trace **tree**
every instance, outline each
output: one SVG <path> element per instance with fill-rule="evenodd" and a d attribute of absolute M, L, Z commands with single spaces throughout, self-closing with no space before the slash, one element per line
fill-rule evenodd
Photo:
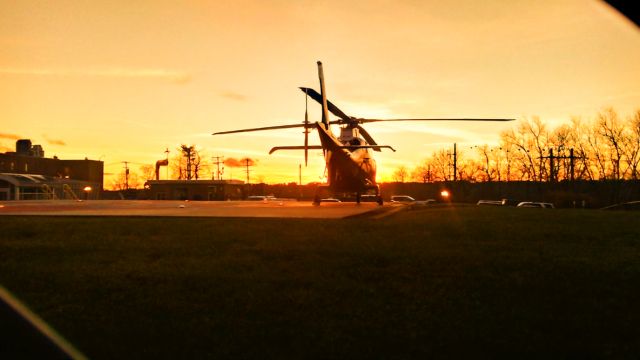
<path fill-rule="evenodd" d="M 639 178 L 640 152 L 640 109 L 638 109 L 632 116 L 628 118 L 625 124 L 628 130 L 628 136 L 625 137 L 624 148 L 624 152 L 626 156 L 630 178 L 636 180 Z"/>
<path fill-rule="evenodd" d="M 155 179 L 155 169 L 153 165 L 145 164 L 147 165 L 141 165 L 139 168 L 141 176 L 142 181 L 153 180 Z"/>
<path fill-rule="evenodd" d="M 203 178 L 210 178 L 210 166 L 202 151 L 197 150 L 195 146 L 182 144 L 178 149 L 178 154 L 171 159 L 170 166 L 173 179 L 188 180 Z"/>
<path fill-rule="evenodd" d="M 408 177 L 408 172 L 407 168 L 403 165 L 402 165 L 395 170 L 392 176 L 393 180 L 396 182 L 405 182 L 405 179 L 409 178 Z"/>
<path fill-rule="evenodd" d="M 622 174 L 620 166 L 622 159 L 622 144 L 625 131 L 623 126 L 620 122 L 617 114 L 612 108 L 608 108 L 598 114 L 596 120 L 596 134 L 600 136 L 606 146 L 605 154 L 603 155 L 610 163 L 609 169 L 610 177 L 614 179 L 620 179 Z"/>
<path fill-rule="evenodd" d="M 583 122 L 580 117 L 572 117 L 569 124 L 563 124 L 550 131 L 538 116 L 523 120 L 515 127 L 500 134 L 500 146 L 491 148 L 487 145 L 474 146 L 477 152 L 476 157 L 463 161 L 458 159 L 458 178 L 474 181 L 512 180 L 549 181 L 575 179 L 591 180 L 608 179 L 640 179 L 640 109 L 624 120 L 611 108 L 607 108 L 597 114 L 591 121 Z M 421 182 L 445 180 L 450 178 L 451 161 L 450 154 L 445 150 L 439 150 L 414 169 L 412 177 Z"/>
<path fill-rule="evenodd" d="M 137 173 L 130 170 L 123 170 L 119 173 L 111 180 L 111 184 L 110 188 L 114 190 L 123 191 L 121 190 L 135 189 L 141 186 L 142 184 L 139 177 Z"/>

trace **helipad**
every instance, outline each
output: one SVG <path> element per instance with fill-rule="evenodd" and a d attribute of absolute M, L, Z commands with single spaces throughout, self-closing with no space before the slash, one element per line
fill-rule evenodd
<path fill-rule="evenodd" d="M 8 201 L 0 202 L 0 215 L 36 215 L 59 216 L 169 216 L 214 217 L 254 217 L 299 218 L 342 218 L 369 214 L 378 217 L 388 212 L 393 212 L 397 211 L 397 205 L 387 204 L 381 207 L 374 203 L 363 203 L 359 205 L 352 203 L 323 203 L 319 206 L 315 206 L 310 202 L 277 200 L 265 202 L 257 201 L 191 201 L 141 200 L 96 200 L 82 201 L 60 200 L 35 200 L 33 201 Z"/>

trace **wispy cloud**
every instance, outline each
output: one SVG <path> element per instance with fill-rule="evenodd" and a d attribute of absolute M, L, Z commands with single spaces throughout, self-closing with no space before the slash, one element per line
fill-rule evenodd
<path fill-rule="evenodd" d="M 224 91 L 226 92 L 221 92 L 219 95 L 222 97 L 233 100 L 238 101 L 245 101 L 249 98 L 245 95 L 241 94 L 230 91 Z"/>
<path fill-rule="evenodd" d="M 44 139 L 51 145 L 52 145 L 66 146 L 66 143 L 62 140 L 56 139 L 52 139 L 45 135 L 43 135 Z"/>
<path fill-rule="evenodd" d="M 14 140 L 18 140 L 22 138 L 18 135 L 12 134 L 0 133 L 0 138 Z"/>
<path fill-rule="evenodd" d="M 227 158 L 225 159 L 224 160 L 224 165 L 230 167 L 235 167 L 254 166 L 257 162 L 259 160 L 248 158 L 237 159 L 235 158 Z"/>
<path fill-rule="evenodd" d="M 268 155 L 268 154 L 267 150 L 263 151 L 250 150 L 246 149 L 230 148 L 217 147 L 213 148 L 212 152 L 225 153 L 229 152 L 232 153 L 240 154 L 244 155 L 263 156 Z"/>
<path fill-rule="evenodd" d="M 191 75 L 186 72 L 168 69 L 154 68 L 99 68 L 77 69 L 53 68 L 0 68 L 0 75 L 55 77 L 87 77 L 110 78 L 128 78 L 151 79 L 158 79 L 168 81 L 175 83 L 185 83 L 191 81 Z"/>

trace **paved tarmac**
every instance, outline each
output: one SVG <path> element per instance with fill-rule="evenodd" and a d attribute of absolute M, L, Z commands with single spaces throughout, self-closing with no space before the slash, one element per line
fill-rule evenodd
<path fill-rule="evenodd" d="M 375 203 L 362 203 L 358 205 L 354 203 L 322 203 L 318 206 L 313 206 L 311 202 L 300 201 L 272 200 L 267 202 L 257 201 L 184 201 L 150 200 L 93 200 L 83 201 L 61 200 L 29 200 L 25 201 L 0 201 L 0 215 L 90 216 L 161 216 L 174 217 L 178 216 L 197 217 L 259 217 L 282 218 L 341 218 L 370 215 L 376 219 L 398 211 L 398 205 L 390 204 L 379 206 Z"/>

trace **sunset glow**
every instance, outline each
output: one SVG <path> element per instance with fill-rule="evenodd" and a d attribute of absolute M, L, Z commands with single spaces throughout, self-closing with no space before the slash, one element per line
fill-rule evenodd
<path fill-rule="evenodd" d="M 577 0 L 561 1 L 382 1 L 246 1 L 199 2 L 118 1 L 98 2 L 54 1 L 8 1 L 0 4 L 0 151 L 13 151 L 16 139 L 27 138 L 43 146 L 46 157 L 103 160 L 109 179 L 122 171 L 125 160 L 134 172 L 143 164 L 152 165 L 158 160 L 177 156 L 180 144 L 194 145 L 210 163 L 213 156 L 255 159 L 250 181 L 298 182 L 299 164 L 304 164 L 303 151 L 267 153 L 272 146 L 303 144 L 302 129 L 211 136 L 216 131 L 296 123 L 304 121 L 305 99 L 298 86 L 319 89 L 315 62 L 320 59 L 324 65 L 328 98 L 348 114 L 357 117 L 495 117 L 519 119 L 536 115 L 552 125 L 568 122 L 572 115 L 588 118 L 609 105 L 624 115 L 640 108 L 640 33 L 637 27 L 602 2 Z M 377 153 L 378 181 L 389 181 L 398 166 L 412 168 L 433 152 L 457 143 L 462 147 L 496 143 L 500 132 L 513 127 L 515 123 L 435 123 L 370 123 L 365 126 L 380 145 L 391 145 L 398 151 Z M 321 150 L 309 152 L 309 167 L 302 167 L 302 183 L 322 181 L 325 166 Z M 228 167 L 222 177 L 245 180 L 243 169 Z M 320 106 L 309 101 L 309 120 L 320 121 Z M 310 133 L 310 144 L 318 144 L 317 133 Z"/>

